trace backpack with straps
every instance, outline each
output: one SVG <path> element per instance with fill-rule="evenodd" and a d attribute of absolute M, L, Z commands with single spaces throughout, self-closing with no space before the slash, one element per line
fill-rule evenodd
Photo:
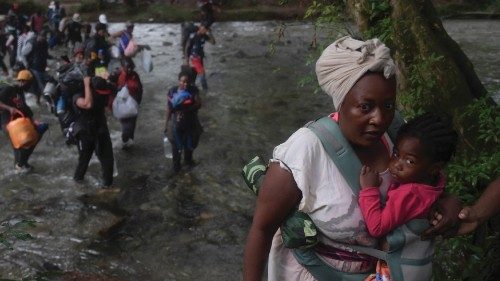
<path fill-rule="evenodd" d="M 355 251 L 369 255 L 386 261 L 390 268 L 392 280 L 405 281 L 430 280 L 432 273 L 432 259 L 434 252 L 434 241 L 421 241 L 420 234 L 429 227 L 428 221 L 424 219 L 414 219 L 392 231 L 386 237 L 390 250 L 386 252 L 376 249 L 357 245 L 343 244 Z M 280 228 L 284 245 L 288 248 L 293 249 L 293 253 L 299 263 L 305 267 L 317 280 L 364 280 L 367 274 L 353 274 L 337 271 L 325 263 L 316 253 L 313 248 L 317 241 L 317 230 L 309 216 L 295 209 L 284 221 Z M 304 125 L 309 129 L 319 138 L 325 150 L 349 184 L 355 195 L 359 194 L 359 173 L 362 165 L 349 144 L 342 134 L 336 122 L 327 116 Z M 244 167 L 242 172 L 245 182 L 253 192 L 257 194 L 268 166 L 260 157 L 256 157 Z M 404 122 L 402 117 L 397 111 L 394 119 L 387 132 L 393 141 L 399 128 Z"/>

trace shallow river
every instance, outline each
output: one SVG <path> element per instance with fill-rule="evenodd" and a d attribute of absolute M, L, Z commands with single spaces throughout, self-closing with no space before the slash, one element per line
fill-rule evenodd
<path fill-rule="evenodd" d="M 128 151 L 121 150 L 119 125 L 110 114 L 109 121 L 118 172 L 114 185 L 122 190 L 117 194 L 99 192 L 100 168 L 98 161 L 93 159 L 83 184 L 73 183 L 72 176 L 76 163 L 77 152 L 75 147 L 65 145 L 55 118 L 44 108 L 34 107 L 38 119 L 48 121 L 52 126 L 31 157 L 30 163 L 35 167 L 34 173 L 21 177 L 13 173 L 13 157 L 7 136 L 0 134 L 0 221 L 16 222 L 22 219 L 34 219 L 38 225 L 31 230 L 34 240 L 14 242 L 13 251 L 0 246 L 0 278 L 15 279 L 51 271 L 66 272 L 66 276 L 91 275 L 97 280 L 230 280 L 240 280 L 244 241 L 250 225 L 255 198 L 245 186 L 240 175 L 241 166 L 255 155 L 269 156 L 273 147 L 283 141 L 295 130 L 306 122 L 331 112 L 331 100 L 324 94 L 315 94 L 313 87 L 299 88 L 298 81 L 312 72 L 312 66 L 305 65 L 313 29 L 308 23 L 294 22 L 285 30 L 285 37 L 275 44 L 275 53 L 269 53 L 270 43 L 276 39 L 277 22 L 232 22 L 215 24 L 213 30 L 218 43 L 206 46 L 209 91 L 202 94 L 203 104 L 200 115 L 205 131 L 200 144 L 194 155 L 198 165 L 192 170 L 183 169 L 180 175 L 172 177 L 171 162 L 163 156 L 162 138 L 166 89 L 176 84 L 178 72 L 182 63 L 180 48 L 180 28 L 178 24 L 138 24 L 134 32 L 139 42 L 151 45 L 155 70 L 148 74 L 143 72 L 137 59 L 139 72 L 145 86 L 134 147 Z M 445 21 L 446 28 L 470 58 L 486 88 L 500 96 L 500 21 Z M 119 24 L 110 29 L 120 29 Z M 97 279 L 106 276 L 110 279 Z"/>

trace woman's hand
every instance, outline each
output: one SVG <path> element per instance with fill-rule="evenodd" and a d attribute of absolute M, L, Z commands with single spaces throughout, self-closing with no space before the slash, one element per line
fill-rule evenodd
<path fill-rule="evenodd" d="M 459 218 L 462 220 L 458 229 L 457 235 L 465 235 L 473 232 L 479 225 L 483 223 L 484 219 L 479 216 L 479 212 L 476 208 L 476 206 L 466 206 L 461 210 L 459 214 Z"/>
<path fill-rule="evenodd" d="M 441 235 L 446 238 L 456 235 L 457 231 L 459 227 L 459 219 L 458 214 L 462 208 L 462 204 L 460 200 L 456 197 L 452 195 L 445 194 L 439 198 L 433 205 L 428 217 L 431 227 L 424 232 L 420 237 L 424 240 L 430 239 L 436 236 Z"/>
<path fill-rule="evenodd" d="M 360 179 L 360 184 L 362 189 L 365 188 L 379 186 L 380 184 L 380 179 L 378 173 L 370 168 L 370 167 L 364 165 L 361 170 Z"/>
<path fill-rule="evenodd" d="M 500 213 L 500 177 L 498 177 L 488 185 L 480 197 L 475 203 L 474 205 L 464 207 L 460 212 L 458 216 L 461 220 L 461 223 L 457 235 L 463 235 L 468 234 L 472 232 L 481 224 L 490 218 L 490 217 Z"/>
<path fill-rule="evenodd" d="M 21 111 L 14 107 L 10 107 L 9 110 L 9 111 L 11 115 L 11 116 L 16 115 L 23 116 L 23 113 Z"/>

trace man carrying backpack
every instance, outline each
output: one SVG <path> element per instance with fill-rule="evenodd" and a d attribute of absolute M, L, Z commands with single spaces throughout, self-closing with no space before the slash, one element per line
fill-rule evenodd
<path fill-rule="evenodd" d="M 103 179 L 102 186 L 107 189 L 111 186 L 113 179 L 113 169 L 114 161 L 112 144 L 105 114 L 105 108 L 108 104 L 108 100 L 115 90 L 114 85 L 99 77 L 92 77 L 91 73 L 87 72 L 84 79 L 84 93 L 73 96 L 73 105 L 77 114 L 76 120 L 73 127 L 73 133 L 76 138 L 79 155 L 78 162 L 74 175 L 74 180 L 78 182 L 82 181 L 87 170 L 89 163 L 94 152 L 100 161 Z"/>

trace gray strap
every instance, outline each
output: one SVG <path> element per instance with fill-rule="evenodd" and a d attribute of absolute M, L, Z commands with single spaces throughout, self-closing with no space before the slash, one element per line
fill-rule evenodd
<path fill-rule="evenodd" d="M 359 194 L 359 189 L 360 185 L 359 180 L 359 176 L 362 165 L 354 151 L 341 132 L 337 123 L 328 116 L 326 116 L 306 125 L 306 127 L 313 131 L 320 140 L 325 150 L 337 167 L 353 191 L 356 196 Z"/>

